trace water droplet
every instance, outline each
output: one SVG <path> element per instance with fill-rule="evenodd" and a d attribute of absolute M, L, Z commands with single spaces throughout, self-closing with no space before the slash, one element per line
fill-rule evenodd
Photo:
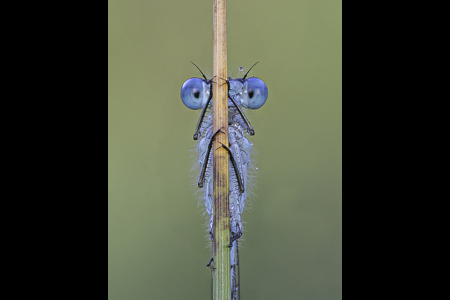
<path fill-rule="evenodd" d="M 256 171 L 257 170 L 260 168 L 256 167 Z"/>
<path fill-rule="evenodd" d="M 244 71 L 244 69 L 241 65 L 241 67 L 239 67 L 239 71 L 242 71 L 240 72 Z"/>

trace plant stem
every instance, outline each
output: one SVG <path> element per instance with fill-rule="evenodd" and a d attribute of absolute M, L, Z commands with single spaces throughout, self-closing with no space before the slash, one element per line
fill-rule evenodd
<path fill-rule="evenodd" d="M 228 300 L 231 298 L 230 265 L 230 249 L 228 246 L 230 242 L 229 196 L 229 160 L 227 151 L 221 147 L 221 143 L 228 146 L 228 90 L 227 85 L 223 79 L 227 80 L 227 47 L 226 24 L 226 0 L 213 0 L 213 71 L 215 75 L 213 93 L 213 131 L 222 130 L 223 134 L 218 134 L 214 141 L 213 157 L 214 199 L 214 219 L 213 228 L 214 232 L 213 251 L 213 300 Z"/>

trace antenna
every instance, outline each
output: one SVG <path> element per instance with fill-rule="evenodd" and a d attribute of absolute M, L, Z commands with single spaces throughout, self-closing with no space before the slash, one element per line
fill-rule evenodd
<path fill-rule="evenodd" d="M 203 76 L 205 80 L 208 80 L 206 77 L 197 65 L 191 61 L 192 64 L 197 67 L 197 68 Z"/>
<path fill-rule="evenodd" d="M 252 68 L 258 63 L 259 63 L 259 61 L 255 63 L 247 72 L 242 79 L 244 80 Z"/>

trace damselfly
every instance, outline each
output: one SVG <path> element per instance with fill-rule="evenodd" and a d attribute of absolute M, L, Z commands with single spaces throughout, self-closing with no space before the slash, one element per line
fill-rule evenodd
<path fill-rule="evenodd" d="M 238 240 L 243 232 L 242 220 L 241 215 L 244 208 L 247 196 L 247 183 L 250 158 L 250 149 L 252 144 L 244 135 L 244 130 L 250 135 L 254 135 L 254 130 L 241 108 L 258 109 L 266 102 L 268 94 L 267 86 L 261 79 L 254 77 L 246 78 L 251 69 L 257 64 L 255 63 L 242 78 L 233 79 L 229 77 L 226 82 L 228 86 L 228 126 L 229 145 L 222 145 L 228 152 L 230 157 L 229 170 L 229 200 L 230 222 L 230 240 L 231 252 L 230 256 L 231 266 L 231 294 L 233 300 L 240 300 Z M 214 138 L 220 131 L 213 132 L 213 115 L 212 111 L 205 116 L 207 109 L 213 106 L 213 79 L 208 80 L 201 70 L 194 64 L 202 74 L 203 78 L 190 78 L 183 85 L 181 89 L 181 99 L 188 108 L 195 110 L 202 108 L 202 112 L 198 121 L 194 135 L 194 140 L 202 137 L 198 147 L 199 161 L 201 169 L 198 182 L 198 186 L 203 189 L 203 197 L 206 210 L 210 217 L 209 222 L 209 230 L 211 241 L 213 237 L 213 156 L 211 151 Z"/>

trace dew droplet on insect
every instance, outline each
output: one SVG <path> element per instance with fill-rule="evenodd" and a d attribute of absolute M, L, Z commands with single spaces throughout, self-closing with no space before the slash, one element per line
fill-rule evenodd
<path fill-rule="evenodd" d="M 242 71 L 240 72 L 244 71 L 244 69 L 241 65 L 241 67 L 239 67 L 239 71 Z"/>
<path fill-rule="evenodd" d="M 260 168 L 256 167 L 256 171 L 257 170 Z"/>

